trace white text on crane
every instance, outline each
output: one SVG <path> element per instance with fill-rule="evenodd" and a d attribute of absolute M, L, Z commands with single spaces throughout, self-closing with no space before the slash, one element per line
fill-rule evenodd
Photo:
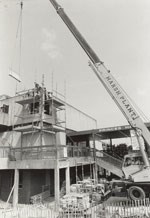
<path fill-rule="evenodd" d="M 126 108 L 130 115 L 132 119 L 133 120 L 137 119 L 139 117 L 136 113 L 135 111 L 131 106 L 131 105 L 123 94 L 120 90 L 116 83 L 114 82 L 110 76 L 107 76 L 106 79 L 109 83 L 115 92 L 115 93 L 117 97 L 117 99 L 119 98 L 122 104 Z"/>

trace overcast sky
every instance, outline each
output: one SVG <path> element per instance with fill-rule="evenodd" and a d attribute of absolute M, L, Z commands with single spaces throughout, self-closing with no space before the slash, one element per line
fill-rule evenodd
<path fill-rule="evenodd" d="M 18 89 L 24 88 L 28 89 L 33 87 L 34 81 L 41 83 L 43 73 L 45 76 L 45 84 L 49 90 L 53 84 L 53 88 L 64 93 L 66 80 L 66 98 L 69 103 L 97 119 L 98 123 L 98 127 L 107 127 L 127 124 L 125 119 L 102 85 L 89 67 L 88 64 L 88 58 L 57 14 L 48 0 L 24 0 L 23 15 L 22 46 L 21 76 L 22 82 Z M 150 0 L 58 0 L 59 4 L 63 7 L 65 11 L 85 38 L 117 80 L 142 111 L 150 118 L 150 12 Z M 0 0 L 0 58 L 0 94 L 7 94 L 12 96 L 15 92 L 16 83 L 12 78 L 8 76 L 10 66 L 17 72 L 19 68 L 19 37 L 16 41 L 16 33 L 20 11 L 19 0 Z M 53 74 L 53 83 L 52 81 L 52 73 Z"/>

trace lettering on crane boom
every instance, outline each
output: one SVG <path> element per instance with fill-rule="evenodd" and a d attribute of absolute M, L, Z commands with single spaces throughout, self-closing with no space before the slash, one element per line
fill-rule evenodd
<path fill-rule="evenodd" d="M 119 89 L 115 83 L 110 76 L 107 76 L 106 78 L 109 83 L 115 92 L 115 95 L 116 93 L 118 100 L 119 98 L 119 103 L 120 101 L 125 108 L 126 108 L 130 115 L 132 119 L 133 120 L 137 119 L 139 117 L 131 106 L 128 101 Z"/>

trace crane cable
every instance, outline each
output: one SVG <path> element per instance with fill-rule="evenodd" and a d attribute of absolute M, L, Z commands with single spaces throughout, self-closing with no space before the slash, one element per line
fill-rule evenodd
<path fill-rule="evenodd" d="M 14 46 L 14 52 L 13 52 L 14 54 L 12 58 L 11 64 L 10 71 L 14 72 L 17 76 L 17 78 L 13 77 L 20 82 L 18 79 L 21 75 L 21 64 L 22 48 L 22 16 L 23 12 L 22 14 L 23 8 L 23 1 L 21 1 L 20 4 L 20 12 L 18 22 L 16 34 Z M 16 50 L 18 38 L 19 35 L 19 61 L 18 72 L 17 74 L 15 70 L 13 70 L 13 67 L 16 56 L 15 52 Z M 16 93 L 17 91 L 17 84 L 16 86 Z"/>
<path fill-rule="evenodd" d="M 22 52 L 21 54 L 22 48 L 22 15 L 23 5 L 23 1 L 21 1 L 20 6 L 21 6 L 20 17 L 20 43 L 19 47 L 20 45 L 19 50 L 19 77 L 21 73 L 21 58 Z"/>

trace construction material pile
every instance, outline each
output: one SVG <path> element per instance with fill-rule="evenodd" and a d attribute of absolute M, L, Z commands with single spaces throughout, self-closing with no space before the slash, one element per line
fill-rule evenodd
<path fill-rule="evenodd" d="M 89 196 L 88 194 L 84 194 L 76 193 L 73 192 L 69 194 L 64 196 L 63 197 L 60 201 L 60 205 L 64 212 L 65 211 L 70 212 L 74 212 L 78 213 L 76 212 L 81 211 L 88 209 L 90 205 Z"/>
<path fill-rule="evenodd" d="M 71 185 L 71 190 L 70 190 L 71 192 L 80 193 L 87 193 L 89 195 L 90 203 L 95 204 L 93 205 L 100 203 L 103 199 L 107 190 L 106 189 L 106 184 L 100 183 L 96 183 L 96 181 L 92 179 L 86 179 L 88 180 L 79 181 L 75 184 Z"/>
<path fill-rule="evenodd" d="M 64 213 L 78 213 L 81 211 L 85 211 L 89 209 L 90 207 L 98 204 L 102 202 L 102 198 L 105 194 L 106 189 L 105 184 L 102 184 L 96 183 L 96 181 L 92 179 L 86 179 L 88 180 L 78 181 L 77 184 L 72 184 L 70 188 L 70 194 L 66 195 L 63 196 L 60 201 L 60 206 Z"/>

